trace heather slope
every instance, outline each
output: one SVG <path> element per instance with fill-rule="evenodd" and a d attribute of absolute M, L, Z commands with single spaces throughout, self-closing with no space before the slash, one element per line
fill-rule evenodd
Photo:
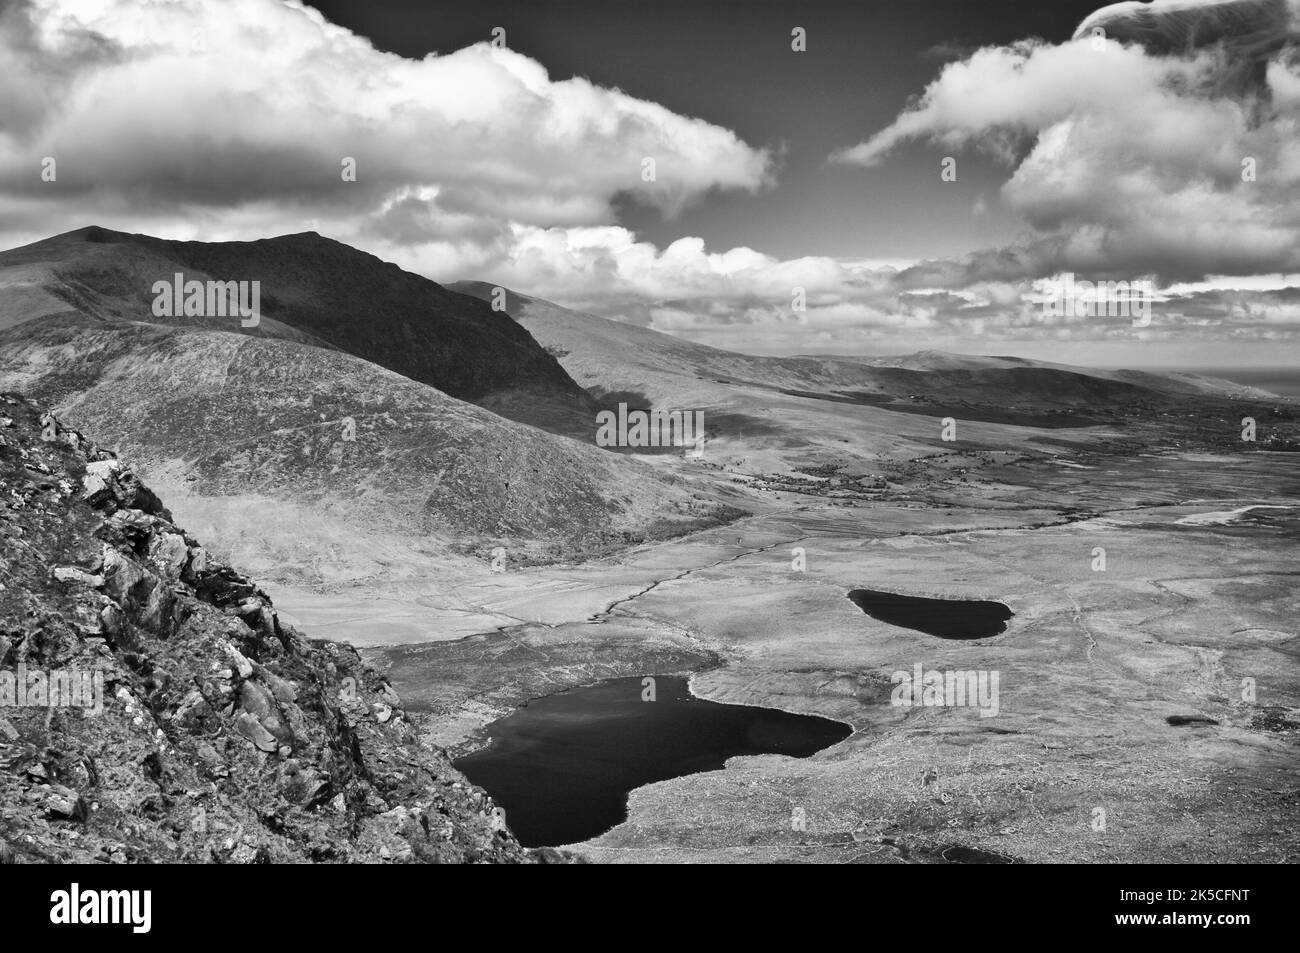
<path fill-rule="evenodd" d="M 188 330 L 62 315 L 0 331 L 0 377 L 122 450 L 174 499 L 181 512 L 196 515 L 203 500 L 237 499 L 263 523 L 263 543 L 251 547 L 249 566 L 278 580 L 309 583 L 387 573 L 390 561 L 412 562 L 400 549 L 368 556 L 363 551 L 368 540 L 402 541 L 439 551 L 486 553 L 495 545 L 550 547 L 572 553 L 682 532 L 729 517 L 725 508 L 702 500 L 665 471 L 509 420 L 338 350 L 297 342 L 201 329 Z M 223 554 L 249 549 L 243 536 L 249 525 L 212 522 L 214 542 Z"/>

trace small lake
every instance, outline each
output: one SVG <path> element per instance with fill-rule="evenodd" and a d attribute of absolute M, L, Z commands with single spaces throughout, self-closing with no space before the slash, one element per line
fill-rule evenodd
<path fill-rule="evenodd" d="M 804 758 L 847 738 L 852 730 L 845 723 L 766 708 L 715 703 L 694 697 L 681 677 L 655 676 L 655 701 L 643 701 L 643 679 L 619 678 L 537 699 L 488 727 L 491 746 L 456 760 L 454 765 L 505 809 L 507 823 L 525 847 L 550 846 L 586 841 L 626 820 L 627 793 L 644 784 L 721 768 L 730 756 L 770 754 Z"/>
<path fill-rule="evenodd" d="M 999 602 L 978 600 L 947 600 L 903 595 L 868 589 L 856 589 L 848 592 L 848 598 L 870 617 L 889 624 L 919 631 L 945 639 L 964 640 L 984 638 L 1000 634 L 1006 630 L 1006 623 L 1014 614 L 1007 606 Z"/>

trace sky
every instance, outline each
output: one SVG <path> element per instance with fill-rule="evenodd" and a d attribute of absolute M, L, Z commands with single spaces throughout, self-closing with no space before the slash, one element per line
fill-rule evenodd
<path fill-rule="evenodd" d="M 1249 0 L 1236 6 L 1264 18 L 1248 48 L 1229 34 L 1215 47 L 1171 50 L 1151 37 L 1188 35 L 1182 26 L 1219 2 L 1157 0 L 1156 19 L 1104 14 L 1102 36 L 1071 37 L 1099 4 L 1069 0 L 910 0 L 788 3 L 757 0 L 608 0 L 448 3 L 329 0 L 0 0 L 0 222 L 2 248 L 90 224 L 187 240 L 241 240 L 314 230 L 441 281 L 474 278 L 712 345 L 751 353 L 890 354 L 933 348 L 1126 366 L 1290 365 L 1300 356 L 1300 65 L 1292 30 L 1300 0 Z M 1047 306 L 1067 273 L 1082 281 L 1126 282 L 1119 309 Z M 1148 320 L 1122 310 L 1149 302 Z"/>

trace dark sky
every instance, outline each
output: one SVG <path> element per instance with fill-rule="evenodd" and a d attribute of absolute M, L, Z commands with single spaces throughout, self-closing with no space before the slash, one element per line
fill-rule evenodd
<path fill-rule="evenodd" d="M 1014 222 L 971 215 L 979 196 L 993 197 L 1008 171 L 977 155 L 962 155 L 957 183 L 939 184 L 941 152 L 926 143 L 904 147 L 881 168 L 831 166 L 826 159 L 834 149 L 855 144 L 890 123 L 911 96 L 921 92 L 949 56 L 971 48 L 1036 36 L 1060 42 L 1098 5 L 1097 0 L 917 0 L 797 3 L 786 0 L 534 0 L 523 2 L 430 3 L 425 0 L 319 0 L 313 3 L 328 19 L 369 38 L 377 47 L 410 57 L 449 52 L 490 37 L 493 26 L 506 28 L 508 46 L 541 62 L 556 80 L 578 75 L 733 130 L 750 145 L 780 149 L 779 187 L 756 196 L 743 193 L 716 195 L 667 223 L 658 212 L 634 207 L 621 209 L 621 223 L 662 247 L 683 235 L 700 235 L 712 249 L 746 245 L 779 257 L 810 255 L 885 258 L 951 255 L 1004 242 L 1014 236 Z M 792 53 L 789 38 L 795 25 L 807 29 L 808 52 Z"/>

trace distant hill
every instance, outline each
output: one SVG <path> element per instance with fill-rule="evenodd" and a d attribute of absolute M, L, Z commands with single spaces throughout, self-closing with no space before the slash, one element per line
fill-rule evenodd
<path fill-rule="evenodd" d="M 1048 371 L 1134 385 L 1153 392 L 1174 395 L 1180 394 L 1234 398 L 1266 398 L 1279 396 L 1264 389 L 1245 385 L 1226 379 L 1173 370 L 1161 373 L 1138 370 L 1116 370 L 1055 363 L 1017 357 L 966 355 L 929 350 L 904 356 L 888 358 L 837 358 L 883 368 L 887 367 L 926 372 L 969 372 L 986 375 L 987 380 L 998 380 L 998 372 Z M 1033 379 L 1022 373 L 1018 379 L 1024 381 Z"/>
<path fill-rule="evenodd" d="M 755 390 L 914 414 L 953 415 L 972 420 L 1054 428 L 1112 422 L 1140 409 L 1159 409 L 1188 396 L 1211 400 L 1269 397 L 1268 393 L 1227 382 L 1187 375 L 1164 376 L 1138 371 L 1108 371 L 1007 357 L 976 357 L 927 351 L 904 357 L 875 359 L 832 356 L 763 357 L 740 354 L 697 344 L 646 328 L 567 309 L 547 301 L 508 290 L 505 309 L 563 364 L 576 381 L 593 392 L 616 391 L 639 395 L 649 404 L 714 408 L 737 413 L 754 404 Z M 458 282 L 448 286 L 487 299 L 494 286 L 481 282 Z M 802 417 L 792 425 L 807 428 Z"/>
<path fill-rule="evenodd" d="M 685 405 L 706 398 L 723 402 L 731 392 L 725 386 L 737 381 L 772 388 L 814 387 L 830 390 L 836 387 L 871 386 L 870 375 L 855 364 L 807 357 L 779 358 L 751 356 L 698 344 L 654 330 L 566 308 L 544 300 L 505 289 L 506 312 L 557 358 L 577 381 L 590 390 L 641 392 L 657 405 L 675 401 Z M 496 286 L 474 280 L 451 283 L 448 287 L 489 301 Z"/>

